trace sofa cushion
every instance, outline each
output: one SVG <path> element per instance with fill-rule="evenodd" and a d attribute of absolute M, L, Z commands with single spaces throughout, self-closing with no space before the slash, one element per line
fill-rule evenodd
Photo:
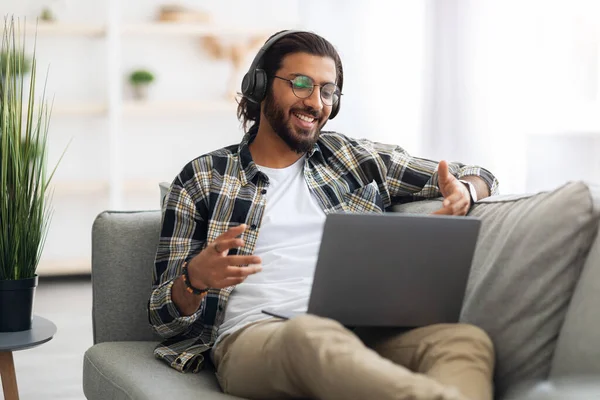
<path fill-rule="evenodd" d="M 461 319 L 485 329 L 495 344 L 497 358 L 495 380 L 498 395 L 502 396 L 509 388 L 525 381 L 548 378 L 554 349 L 574 290 L 598 227 L 598 210 L 593 207 L 589 187 L 582 182 L 573 182 L 552 191 L 531 195 L 509 196 L 496 196 L 482 200 L 474 205 L 468 215 L 482 219 L 482 225 L 467 287 Z M 413 207 L 409 204 L 393 209 L 397 211 L 429 213 L 441 207 L 439 201 L 433 199 Z"/>
<path fill-rule="evenodd" d="M 600 302 L 600 235 L 597 235 L 585 262 L 581 276 L 574 293 L 558 341 L 550 375 L 552 379 L 570 380 L 574 378 L 581 379 L 587 377 L 597 381 L 600 374 L 600 313 L 598 309 Z M 600 207 L 600 186 L 590 186 L 594 205 L 599 213 Z M 596 398 L 600 398 L 600 394 Z"/>
<path fill-rule="evenodd" d="M 159 336 L 155 334 L 148 321 L 147 306 L 152 288 L 152 266 L 154 262 L 160 227 L 160 211 L 106 211 L 98 215 L 92 227 L 92 253 L 93 325 L 94 343 L 114 341 L 160 340 Z"/>
<path fill-rule="evenodd" d="M 83 387 L 86 398 L 90 400 L 103 400 L 110 399 L 117 400 L 150 399 L 213 400 L 239 399 L 241 398 L 224 394 L 220 389 L 213 371 L 209 367 L 197 374 L 183 374 L 169 367 L 153 357 L 153 350 L 157 342 L 105 342 L 92 347 L 84 354 L 83 377 Z"/>

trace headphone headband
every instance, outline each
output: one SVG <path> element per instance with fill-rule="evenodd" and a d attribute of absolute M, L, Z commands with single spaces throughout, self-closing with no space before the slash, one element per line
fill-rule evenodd
<path fill-rule="evenodd" d="M 273 36 L 264 44 L 256 55 L 251 64 L 248 72 L 251 72 L 258 68 L 264 54 L 273 44 L 283 37 L 294 33 L 303 32 L 299 30 L 285 30 Z"/>

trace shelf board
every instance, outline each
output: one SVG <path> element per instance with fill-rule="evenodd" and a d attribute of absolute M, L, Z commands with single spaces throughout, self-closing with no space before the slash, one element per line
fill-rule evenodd
<path fill-rule="evenodd" d="M 229 101 L 225 100 L 207 101 L 127 101 L 123 103 L 123 114 L 128 115 L 141 115 L 145 116 L 164 115 L 177 115 L 198 113 L 217 112 L 229 111 L 234 112 L 237 106 L 234 100 Z"/>
<path fill-rule="evenodd" d="M 67 196 L 84 194 L 85 195 L 89 194 L 100 195 L 108 193 L 109 185 L 108 181 L 100 180 L 83 180 L 79 181 L 71 180 L 55 180 L 50 183 L 50 188 L 54 190 L 54 196 Z"/>
<path fill-rule="evenodd" d="M 246 36 L 250 35 L 263 36 L 269 36 L 275 32 L 284 28 L 259 28 L 228 26 L 200 23 L 158 22 L 149 22 L 147 23 L 140 23 L 124 24 L 121 29 L 122 35 L 136 35 L 193 36 Z M 29 23 L 25 24 L 25 28 L 28 35 L 33 35 L 37 32 L 38 36 L 78 36 L 101 37 L 105 36 L 107 32 L 107 28 L 101 24 L 93 24 L 58 22 L 41 22 L 36 25 L 35 23 Z"/>
<path fill-rule="evenodd" d="M 106 29 L 103 25 L 97 24 L 65 23 L 61 22 L 40 22 L 38 25 L 31 23 L 26 24 L 26 31 L 28 35 L 34 35 L 37 30 L 38 36 L 85 36 L 100 37 L 106 35 Z"/>
<path fill-rule="evenodd" d="M 213 35 L 216 36 L 246 36 L 250 34 L 255 35 L 269 35 L 278 30 L 268 29 L 259 29 L 230 26 L 214 25 L 206 23 L 189 23 L 167 22 L 153 22 L 149 23 L 145 23 L 127 24 L 123 26 L 122 33 L 126 35 L 162 35 L 175 36 L 180 35 L 203 36 Z"/>
<path fill-rule="evenodd" d="M 62 275 L 85 274 L 89 273 L 91 270 L 91 258 L 86 258 L 46 259 L 42 258 L 39 263 L 36 272 L 41 276 L 57 276 Z"/>
<path fill-rule="evenodd" d="M 225 112 L 235 112 L 237 104 L 234 100 L 224 100 L 206 101 L 125 101 L 122 104 L 122 111 L 124 115 L 133 116 L 154 116 L 187 115 L 196 113 Z M 65 103 L 61 102 L 57 102 L 53 105 L 52 116 L 104 116 L 108 113 L 108 108 L 107 104 L 100 102 Z"/>
<path fill-rule="evenodd" d="M 131 180 L 127 180 L 123 182 L 123 186 L 125 194 L 156 194 L 157 196 L 160 194 L 159 181 L 155 180 L 141 179 L 133 179 Z"/>
<path fill-rule="evenodd" d="M 54 103 L 52 111 L 52 116 L 102 116 L 107 113 L 107 108 L 106 104 L 102 103 L 94 103 L 91 102 L 87 103 Z"/>
<path fill-rule="evenodd" d="M 89 195 L 107 195 L 110 187 L 108 180 L 62 180 L 54 179 L 50 186 L 54 191 L 54 196 Z M 150 194 L 160 194 L 159 184 L 160 180 L 142 179 L 128 179 L 123 181 L 122 185 L 125 193 L 130 194 Z"/>

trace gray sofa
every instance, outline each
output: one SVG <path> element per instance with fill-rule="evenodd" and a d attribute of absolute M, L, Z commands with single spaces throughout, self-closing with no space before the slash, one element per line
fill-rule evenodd
<path fill-rule="evenodd" d="M 597 187 L 574 181 L 550 192 L 518 196 L 498 196 L 481 201 L 472 208 L 470 215 L 482 218 L 482 226 L 464 303 L 462 320 L 483 327 L 493 339 L 497 354 L 496 385 L 498 398 L 555 399 L 560 386 L 547 383 L 598 380 L 600 376 L 600 313 L 596 307 L 600 302 L 600 239 L 597 234 L 600 212 L 600 200 Z M 94 343 L 83 357 L 83 386 L 86 397 L 91 400 L 124 399 L 234 399 L 221 392 L 210 364 L 199 373 L 179 373 L 153 357 L 153 349 L 159 340 L 148 323 L 146 308 L 151 288 L 151 273 L 160 225 L 161 211 L 104 212 L 97 217 L 92 229 L 92 263 Z M 406 204 L 395 208 L 396 212 L 428 213 L 440 206 L 439 200 L 430 200 Z M 539 383 L 544 383 L 544 390 L 532 390 Z"/>

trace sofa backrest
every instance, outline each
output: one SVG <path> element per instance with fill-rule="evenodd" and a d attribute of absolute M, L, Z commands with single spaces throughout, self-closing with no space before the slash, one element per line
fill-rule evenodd
<path fill-rule="evenodd" d="M 147 303 L 151 292 L 153 263 L 159 236 L 161 213 L 157 211 L 122 212 L 106 211 L 97 216 L 92 228 L 92 279 L 93 301 L 92 311 L 94 343 L 113 341 L 130 341 L 159 340 L 158 336 L 152 330 L 147 318 Z"/>

